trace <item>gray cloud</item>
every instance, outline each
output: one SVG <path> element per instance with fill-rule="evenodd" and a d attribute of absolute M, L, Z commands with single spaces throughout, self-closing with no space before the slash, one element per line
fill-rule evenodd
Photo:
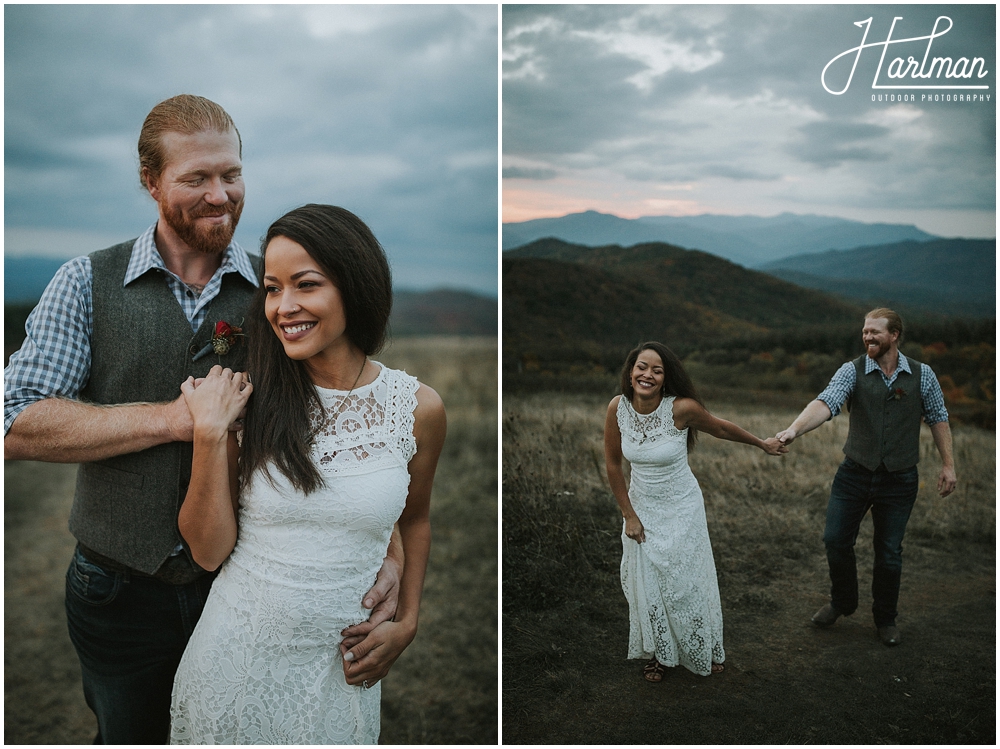
<path fill-rule="evenodd" d="M 521 168 L 517 167 L 505 167 L 502 171 L 503 178 L 514 178 L 536 180 L 551 180 L 557 176 L 557 172 L 551 169 Z"/>
<path fill-rule="evenodd" d="M 248 202 L 236 238 L 250 249 L 279 214 L 305 202 L 332 202 L 351 209 L 368 221 L 390 255 L 398 284 L 404 287 L 449 285 L 496 293 L 497 116 L 496 9 L 491 6 L 460 6 L 22 5 L 5 7 L 5 200 L 7 226 L 137 234 L 155 218 L 153 204 L 137 185 L 135 143 L 144 116 L 156 102 L 181 92 L 198 93 L 221 103 L 233 117 L 243 137 Z"/>
<path fill-rule="evenodd" d="M 886 127 L 864 123 L 820 121 L 808 123 L 798 128 L 803 138 L 789 144 L 788 151 L 802 160 L 826 168 L 838 166 L 846 161 L 875 162 L 883 162 L 889 159 L 891 153 L 872 144 L 892 134 L 891 130 Z"/>
<path fill-rule="evenodd" d="M 639 193 L 643 183 L 690 181 L 702 207 L 724 196 L 727 210 L 778 212 L 806 205 L 840 216 L 857 208 L 922 211 L 928 207 L 981 211 L 995 204 L 995 7 L 991 5 L 872 6 L 696 5 L 502 6 L 504 159 L 512 165 L 529 162 L 534 173 L 557 171 L 561 177 L 587 179 L 584 170 L 599 171 L 603 180 L 616 176 Z M 894 40 L 929 34 L 941 14 L 953 19 L 952 31 L 935 40 L 932 55 L 985 57 L 990 103 L 872 102 L 881 48 L 863 50 L 847 93 L 833 96 L 821 86 L 820 74 L 831 59 L 861 42 L 863 30 L 853 24 L 872 18 L 867 42 L 884 41 L 895 16 Z M 895 55 L 922 57 L 927 42 L 891 46 L 879 77 L 880 84 L 890 83 L 885 70 Z M 847 55 L 829 68 L 827 82 L 834 90 L 845 86 L 854 58 Z M 528 178 L 512 171 L 507 179 Z"/>

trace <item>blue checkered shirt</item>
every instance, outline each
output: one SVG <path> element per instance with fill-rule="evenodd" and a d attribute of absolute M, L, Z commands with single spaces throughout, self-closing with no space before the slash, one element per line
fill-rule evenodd
<path fill-rule="evenodd" d="M 89 381 L 91 356 L 90 342 L 93 327 L 92 272 L 89 256 L 82 256 L 69 261 L 59 269 L 26 321 L 26 337 L 19 351 L 12 355 L 4 373 L 4 427 L 6 435 L 15 419 L 26 407 L 39 400 L 55 397 L 76 398 Z M 234 241 L 225 249 L 221 265 L 200 295 L 195 293 L 177 276 L 167 269 L 155 245 L 154 237 L 156 226 L 155 222 L 135 241 L 124 281 L 125 286 L 152 269 L 159 269 L 195 332 L 204 320 L 209 304 L 219 294 L 223 275 L 237 272 L 256 286 L 257 282 L 247 253 Z"/>
<path fill-rule="evenodd" d="M 948 421 L 949 417 L 945 406 L 943 394 L 939 383 L 931 368 L 926 364 L 921 364 L 921 396 L 924 421 L 929 425 Z M 843 405 L 853 392 L 857 376 L 854 362 L 847 362 L 839 368 L 824 391 L 816 398 L 827 404 L 831 412 L 831 418 L 837 416 L 841 411 Z M 889 390 L 901 371 L 912 374 L 907 358 L 900 352 L 898 366 L 891 377 L 887 377 L 871 357 L 865 355 L 865 376 L 869 375 L 874 371 L 878 371 Z"/>

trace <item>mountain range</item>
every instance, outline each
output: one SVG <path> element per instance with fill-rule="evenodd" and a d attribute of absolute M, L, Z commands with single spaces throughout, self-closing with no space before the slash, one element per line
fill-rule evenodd
<path fill-rule="evenodd" d="M 938 239 L 924 242 L 907 241 L 867 247 L 794 256 L 760 266 L 761 270 L 798 285 L 848 297 L 874 305 L 946 315 L 983 318 L 996 316 L 996 240 L 968 239 Z"/>
<path fill-rule="evenodd" d="M 938 240 L 902 243 L 800 256 L 765 271 L 746 268 L 712 254 L 661 243 L 642 243 L 628 247 L 609 245 L 593 247 L 547 238 L 503 253 L 503 332 L 504 366 L 508 371 L 534 360 L 553 372 L 571 366 L 611 368 L 627 349 L 642 340 L 666 340 L 682 357 L 693 351 L 771 350 L 779 346 L 789 351 L 852 352 L 857 346 L 859 320 L 874 306 L 892 305 L 925 334 L 954 325 L 979 328 L 992 323 L 995 270 L 994 240 Z M 964 322 L 941 316 L 942 310 L 926 307 L 928 298 L 949 306 L 944 311 L 988 319 Z M 893 285 L 879 281 L 887 276 L 897 280 Z"/>
<path fill-rule="evenodd" d="M 617 245 L 590 247 L 544 238 L 503 254 L 503 345 L 505 370 L 533 361 L 553 371 L 570 366 L 599 366 L 611 372 L 620 365 L 622 353 L 643 340 L 664 340 L 682 356 L 693 350 L 731 345 L 735 341 L 780 336 L 783 345 L 793 345 L 794 338 L 806 345 L 839 350 L 854 344 L 864 308 L 817 291 L 803 288 L 759 271 L 747 269 L 709 253 L 688 250 L 663 243 L 646 243 L 624 248 Z"/>
<path fill-rule="evenodd" d="M 649 242 L 660 242 L 711 253 L 747 267 L 753 267 L 793 255 L 900 242 L 908 240 L 925 241 L 938 238 L 911 225 L 879 223 L 871 224 L 841 218 L 783 213 L 775 217 L 704 215 L 686 217 L 654 216 L 627 219 L 594 211 L 587 211 L 556 218 L 536 219 L 524 222 L 503 224 L 502 246 L 505 251 L 547 237 L 554 237 L 568 242 L 591 246 L 616 244 L 626 246 Z"/>

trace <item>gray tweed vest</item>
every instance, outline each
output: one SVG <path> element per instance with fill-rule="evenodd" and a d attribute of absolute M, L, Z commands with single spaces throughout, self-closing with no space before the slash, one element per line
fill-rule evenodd
<path fill-rule="evenodd" d="M 921 363 L 907 356 L 912 375 L 900 370 L 891 388 L 887 388 L 878 370 L 865 376 L 864 355 L 854 361 L 856 372 L 856 384 L 848 405 L 850 412 L 849 434 L 843 450 L 846 456 L 873 472 L 883 463 L 887 470 L 893 472 L 911 468 L 919 462 L 919 438 L 922 413 L 921 380 Z"/>
<path fill-rule="evenodd" d="M 80 400 L 98 404 L 172 401 L 180 395 L 179 385 L 190 375 L 203 378 L 215 363 L 235 369 L 245 367 L 246 342 L 242 340 L 223 358 L 211 353 L 193 363 L 192 356 L 211 339 L 217 321 L 224 320 L 236 326 L 244 320 L 254 287 L 237 272 L 224 275 L 220 292 L 211 303 L 203 324 L 195 334 L 165 281 L 162 271 L 151 270 L 125 287 L 123 282 L 135 240 L 90 254 L 93 274 L 93 332 L 91 342 L 91 370 L 88 385 L 80 392 Z M 153 575 L 181 541 L 176 519 L 190 479 L 192 444 L 174 442 L 104 460 L 81 464 L 68 527 L 84 546 L 131 568 Z"/>

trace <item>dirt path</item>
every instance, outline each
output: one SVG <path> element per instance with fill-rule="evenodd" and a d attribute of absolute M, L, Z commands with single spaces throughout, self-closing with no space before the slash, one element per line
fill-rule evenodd
<path fill-rule="evenodd" d="M 661 685 L 643 682 L 640 662 L 622 659 L 627 639 L 627 612 L 623 604 L 606 619 L 605 636 L 586 643 L 586 652 L 565 652 L 553 642 L 554 657 L 532 671 L 529 664 L 505 663 L 503 743 L 650 743 L 845 744 L 922 743 L 995 744 L 995 580 L 992 548 L 947 552 L 916 543 L 907 544 L 898 623 L 905 641 L 897 648 L 886 648 L 876 638 L 869 612 L 863 608 L 826 631 L 811 625 L 808 617 L 822 604 L 826 573 L 823 558 L 803 560 L 803 575 L 793 580 L 775 579 L 755 610 L 722 583 L 727 671 L 719 676 L 699 677 L 681 668 L 669 670 Z M 870 565 L 859 552 L 860 580 L 870 581 Z M 518 683 L 508 688 L 508 669 L 520 672 Z M 574 627 L 567 622 L 567 641 L 573 641 Z M 858 550 L 869 548 L 861 538 Z"/>

